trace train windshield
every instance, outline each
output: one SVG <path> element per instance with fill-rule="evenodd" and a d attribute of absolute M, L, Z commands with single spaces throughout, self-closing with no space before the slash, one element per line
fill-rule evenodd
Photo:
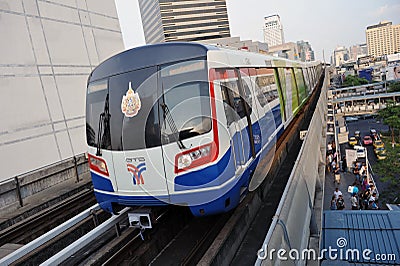
<path fill-rule="evenodd" d="M 106 80 L 90 84 L 88 88 L 86 113 L 87 117 L 87 141 L 88 145 L 104 149 L 121 151 L 126 150 L 134 150 L 154 147 L 173 142 L 178 142 L 187 138 L 205 133 L 211 130 L 210 106 L 207 68 L 204 60 L 173 64 L 166 66 L 156 66 L 133 71 L 110 77 Z"/>
<path fill-rule="evenodd" d="M 185 139 L 206 133 L 211 130 L 209 87 L 208 77 L 206 69 L 205 61 L 189 61 L 162 67 L 160 72 L 162 95 L 161 100 L 163 104 L 163 109 L 164 113 L 162 117 L 161 129 L 162 143 L 165 144 Z"/>

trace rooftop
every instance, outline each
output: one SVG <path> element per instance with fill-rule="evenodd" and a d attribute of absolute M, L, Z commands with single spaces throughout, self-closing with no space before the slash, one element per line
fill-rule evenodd
<path fill-rule="evenodd" d="M 328 253 L 323 254 L 324 259 L 320 265 L 359 265 L 363 264 L 368 265 L 400 265 L 400 211 L 366 210 L 361 211 L 355 210 L 353 211 L 324 211 L 323 218 L 323 229 L 321 244 L 321 249 L 331 250 L 336 249 L 337 259 L 332 259 Z M 350 252 L 357 250 L 359 257 L 356 252 Z"/>

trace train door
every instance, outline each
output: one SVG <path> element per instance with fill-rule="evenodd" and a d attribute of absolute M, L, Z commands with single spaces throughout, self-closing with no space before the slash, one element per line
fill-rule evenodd
<path fill-rule="evenodd" d="M 162 201 L 169 202 L 169 197 L 166 182 L 163 161 L 160 136 L 159 115 L 159 106 L 158 101 L 159 93 L 157 77 L 157 66 L 156 66 L 133 71 L 111 77 L 109 81 L 110 91 L 110 110 L 111 116 L 110 120 L 112 145 L 113 151 L 113 161 L 117 186 L 117 191 L 121 194 L 140 196 L 145 200 L 152 197 Z"/>
<path fill-rule="evenodd" d="M 251 131 L 249 127 L 249 112 L 250 106 L 243 96 L 241 92 L 240 84 L 237 71 L 231 69 L 227 69 L 224 76 L 228 78 L 221 81 L 221 85 L 220 83 L 222 97 L 224 104 L 225 113 L 227 122 L 227 126 L 231 139 L 231 145 L 235 159 L 236 172 L 241 172 L 242 169 L 254 152 L 254 144 L 253 137 L 250 133 Z"/>
<path fill-rule="evenodd" d="M 206 64 L 206 60 L 190 60 L 161 66 L 159 73 L 159 83 L 162 93 L 160 100 L 160 119 L 162 150 L 165 173 L 172 203 L 176 204 L 191 205 L 195 205 L 202 204 L 202 198 L 193 197 L 188 191 L 203 188 L 213 181 L 213 174 L 204 174 L 203 170 L 207 168 L 215 160 L 216 148 L 213 131 L 212 121 L 210 89 Z"/>

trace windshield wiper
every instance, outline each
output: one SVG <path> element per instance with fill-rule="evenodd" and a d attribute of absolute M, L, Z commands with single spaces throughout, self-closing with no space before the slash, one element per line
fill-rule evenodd
<path fill-rule="evenodd" d="M 179 132 L 174 121 L 172 116 L 167 105 L 164 103 L 162 103 L 160 104 L 163 110 L 164 114 L 164 118 L 168 123 L 169 127 L 170 127 L 175 140 L 181 150 L 186 149 L 187 149 L 184 145 L 179 136 Z"/>
<path fill-rule="evenodd" d="M 101 113 L 99 119 L 98 135 L 96 156 L 100 156 L 102 155 L 101 150 L 102 146 L 103 148 L 105 147 L 110 146 L 111 141 L 110 130 L 110 119 L 111 115 L 109 112 L 109 94 L 107 94 L 104 107 L 104 112 Z M 104 128 L 104 133 L 103 130 L 103 126 Z"/>

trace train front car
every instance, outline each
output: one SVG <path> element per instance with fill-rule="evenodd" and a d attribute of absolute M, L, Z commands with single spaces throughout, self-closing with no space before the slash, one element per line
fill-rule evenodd
<path fill-rule="evenodd" d="M 197 44 L 172 43 L 145 46 L 129 50 L 114 56 L 100 64 L 90 75 L 87 88 L 86 127 L 89 161 L 95 195 L 102 208 L 113 213 L 116 205 L 125 206 L 155 206 L 171 204 L 189 206 L 193 214 L 197 216 L 213 214 L 230 210 L 238 204 L 241 187 L 247 185 L 247 180 L 235 181 L 235 168 L 232 162 L 233 155 L 229 147 L 229 135 L 218 122 L 217 112 L 224 112 L 222 104 L 216 100 L 213 84 L 209 79 L 207 52 L 212 48 Z"/>

